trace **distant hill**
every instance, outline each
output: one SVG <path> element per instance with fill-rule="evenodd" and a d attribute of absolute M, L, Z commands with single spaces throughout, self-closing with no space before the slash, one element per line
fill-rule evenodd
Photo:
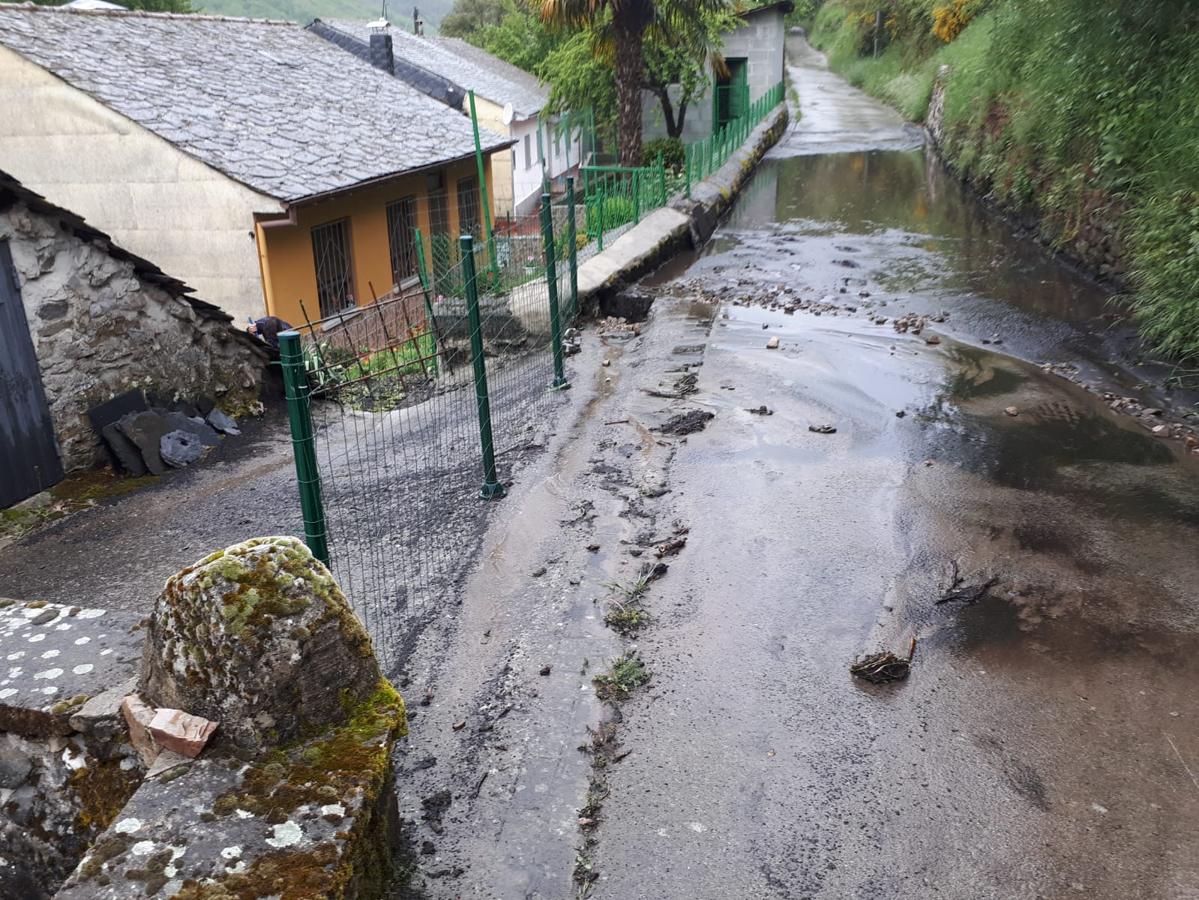
<path fill-rule="evenodd" d="M 383 8 L 383 0 L 193 0 L 196 10 L 206 14 L 290 20 L 304 25 L 316 18 L 330 19 L 341 18 L 368 20 L 379 18 Z M 391 0 L 387 7 L 388 18 L 394 25 L 410 28 L 413 6 L 418 7 L 429 34 L 435 33 L 438 25 L 452 7 L 454 0 Z"/>

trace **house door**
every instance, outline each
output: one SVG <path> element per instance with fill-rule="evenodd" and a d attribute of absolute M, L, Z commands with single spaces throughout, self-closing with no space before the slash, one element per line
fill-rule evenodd
<path fill-rule="evenodd" d="M 725 63 L 729 74 L 717 78 L 714 94 L 714 130 L 718 130 L 731 121 L 745 115 L 748 110 L 748 73 L 747 58 L 726 58 Z"/>
<path fill-rule="evenodd" d="M 0 508 L 6 507 L 48 488 L 62 479 L 63 471 L 30 331 L 25 316 L 9 247 L 6 242 L 0 242 Z"/>

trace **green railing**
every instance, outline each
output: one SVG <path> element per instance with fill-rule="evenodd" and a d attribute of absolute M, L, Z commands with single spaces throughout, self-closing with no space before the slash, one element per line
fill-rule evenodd
<path fill-rule="evenodd" d="M 745 112 L 719 126 L 708 138 L 684 145 L 684 164 L 678 169 L 668 168 L 660 156 L 652 166 L 626 167 L 608 165 L 584 166 L 581 170 L 587 240 L 602 252 L 606 236 L 610 241 L 612 232 L 638 222 L 648 213 L 665 205 L 672 197 L 682 194 L 690 196 L 692 185 L 705 178 L 725 163 L 736 149 L 746 141 L 754 128 L 785 99 L 785 84 L 781 80 L 755 101 L 749 102 L 746 88 L 737 101 L 727 104 L 735 112 Z"/>
<path fill-rule="evenodd" d="M 591 166 L 582 168 L 586 229 L 588 239 L 597 241 L 597 250 L 603 250 L 604 234 L 627 225 L 638 223 L 643 215 L 664 205 L 670 197 L 674 179 L 669 176 L 663 160 L 659 158 L 654 165 L 641 167 Z"/>

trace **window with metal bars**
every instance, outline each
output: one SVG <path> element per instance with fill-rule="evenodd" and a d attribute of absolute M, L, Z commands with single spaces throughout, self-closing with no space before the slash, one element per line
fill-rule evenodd
<path fill-rule="evenodd" d="M 319 303 L 322 318 L 330 316 L 342 310 L 356 305 L 350 247 L 350 227 L 348 218 L 313 227 L 311 232 Z"/>
<path fill-rule="evenodd" d="M 405 197 L 388 205 L 386 210 L 389 241 L 390 259 L 394 285 L 399 285 L 402 281 L 418 272 L 414 234 L 416 223 L 416 201 L 414 197 Z"/>
<path fill-rule="evenodd" d="M 478 240 L 481 236 L 480 223 L 480 209 L 478 183 L 475 177 L 459 179 L 457 183 L 457 198 L 459 233 L 464 234 L 470 234 Z"/>

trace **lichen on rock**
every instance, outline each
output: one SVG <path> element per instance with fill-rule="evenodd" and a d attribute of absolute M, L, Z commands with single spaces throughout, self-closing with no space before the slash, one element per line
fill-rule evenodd
<path fill-rule="evenodd" d="M 380 675 L 369 639 L 328 570 L 314 558 L 303 543 L 292 537 L 255 538 L 212 554 L 169 579 L 156 604 L 147 633 L 140 689 L 155 706 L 176 708 L 220 722 L 214 741 L 256 749 L 284 744 L 344 722 L 349 708 L 374 694 Z"/>

